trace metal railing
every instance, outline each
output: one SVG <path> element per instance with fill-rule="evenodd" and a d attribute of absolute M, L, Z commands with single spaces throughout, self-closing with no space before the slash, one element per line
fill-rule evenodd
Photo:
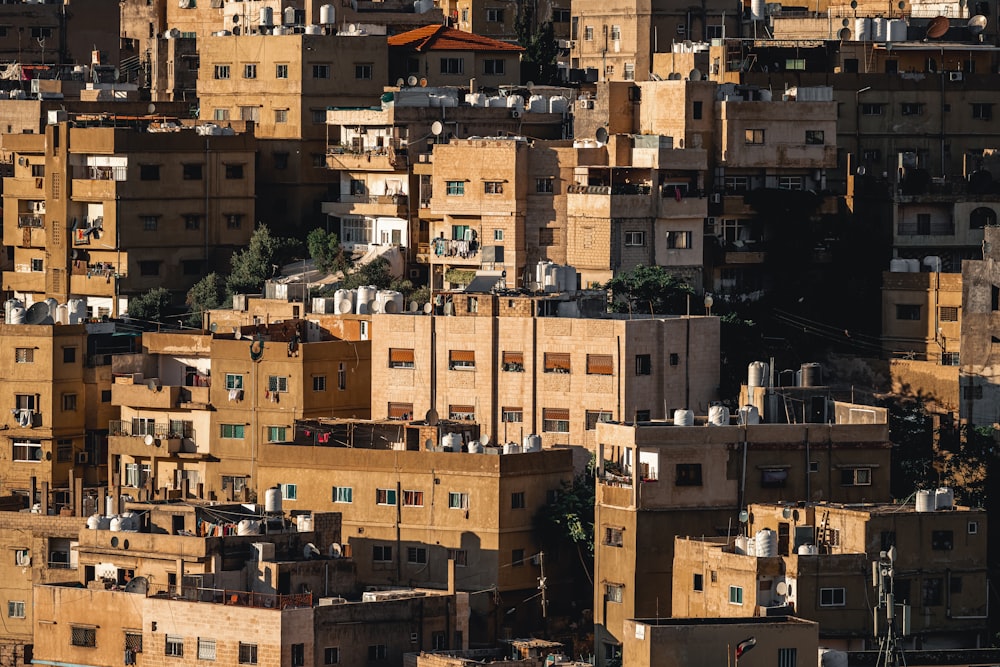
<path fill-rule="evenodd" d="M 84 180 L 94 180 L 125 181 L 127 178 L 127 167 L 123 166 L 108 166 L 104 167 L 88 166 L 73 166 L 72 178 Z"/>
<path fill-rule="evenodd" d="M 313 597 L 311 593 L 293 594 L 269 594 L 227 589 L 219 589 L 187 586 L 179 589 L 175 586 L 160 585 L 150 587 L 147 591 L 147 597 L 167 598 L 233 606 L 239 606 L 280 610 L 313 607 Z"/>
<path fill-rule="evenodd" d="M 18 216 L 18 228 L 37 228 L 39 229 L 44 228 L 44 219 L 37 216 Z"/>
<path fill-rule="evenodd" d="M 155 438 L 166 439 L 195 438 L 195 430 L 187 426 L 174 426 L 170 424 L 141 422 L 137 424 L 127 420 L 111 420 L 109 424 L 109 436 L 130 437 L 144 437 L 149 434 Z"/>

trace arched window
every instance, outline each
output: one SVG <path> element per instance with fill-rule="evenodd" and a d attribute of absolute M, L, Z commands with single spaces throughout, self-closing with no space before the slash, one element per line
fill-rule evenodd
<path fill-rule="evenodd" d="M 996 225 L 997 221 L 996 213 L 990 207 L 980 207 L 975 209 L 971 212 L 969 221 L 970 229 L 982 229 L 987 226 L 991 226 Z"/>

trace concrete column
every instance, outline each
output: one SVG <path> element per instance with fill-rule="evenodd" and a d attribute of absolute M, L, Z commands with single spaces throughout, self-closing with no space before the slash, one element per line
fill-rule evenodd
<path fill-rule="evenodd" d="M 447 590 L 448 594 L 453 595 L 456 589 L 456 568 L 455 559 L 449 558 L 447 562 Z"/>
<path fill-rule="evenodd" d="M 74 480 L 75 481 L 74 494 L 74 501 L 76 509 L 76 515 L 80 517 L 85 516 L 84 497 L 84 480 L 82 475 Z"/>
<path fill-rule="evenodd" d="M 74 508 L 74 514 L 79 515 L 76 507 L 80 504 L 75 492 L 76 488 L 75 479 L 75 468 L 71 467 L 68 472 L 68 481 L 69 503 L 72 508 Z"/>
<path fill-rule="evenodd" d="M 49 483 L 44 480 L 41 484 L 41 495 L 40 499 L 41 505 L 41 515 L 48 515 L 49 511 Z"/>

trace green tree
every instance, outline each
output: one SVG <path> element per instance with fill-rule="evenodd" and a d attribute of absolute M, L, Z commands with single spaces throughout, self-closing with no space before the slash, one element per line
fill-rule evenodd
<path fill-rule="evenodd" d="M 593 457 L 585 471 L 579 474 L 570 482 L 564 482 L 555 500 L 539 509 L 534 518 L 534 528 L 539 543 L 542 547 L 557 548 L 559 544 L 570 544 L 577 552 L 581 566 L 588 580 L 593 583 L 591 568 L 593 563 L 594 545 L 594 511 L 596 484 L 594 473 L 594 462 Z"/>
<path fill-rule="evenodd" d="M 686 312 L 689 297 L 695 294 L 694 289 L 663 267 L 638 265 L 630 271 L 617 275 L 603 286 L 611 292 L 612 300 L 609 308 L 614 312 L 628 312 L 666 314 L 681 314 Z"/>
<path fill-rule="evenodd" d="M 226 289 L 230 295 L 234 294 L 261 293 L 265 280 L 277 273 L 277 266 L 285 259 L 287 254 L 299 244 L 296 240 L 274 236 L 266 225 L 262 224 L 255 230 L 247 247 L 234 253 L 231 260 L 232 271 L 226 279 Z"/>
<path fill-rule="evenodd" d="M 171 292 L 162 286 L 151 289 L 145 293 L 129 300 L 128 305 L 128 315 L 132 318 L 143 321 L 158 322 L 163 322 L 169 313 L 171 301 Z"/>
<path fill-rule="evenodd" d="M 391 273 L 389 261 L 384 258 L 380 257 L 356 267 L 354 271 L 345 276 L 343 283 L 344 289 L 352 289 L 362 286 L 372 285 L 380 289 L 389 289 L 395 280 Z"/>
<path fill-rule="evenodd" d="M 530 80 L 540 83 L 554 83 L 557 74 L 556 61 L 558 46 L 551 20 L 538 21 L 532 4 L 523 0 L 519 3 L 517 16 L 515 20 L 515 31 L 519 45 L 525 48 L 521 63 L 523 79 Z"/>
<path fill-rule="evenodd" d="M 190 289 L 186 296 L 186 303 L 191 311 L 186 322 L 191 326 L 200 327 L 203 321 L 202 314 L 206 311 L 219 308 L 225 303 L 225 282 L 217 273 L 213 272 L 207 275 Z"/>
<path fill-rule="evenodd" d="M 317 227 L 308 234 L 306 242 L 308 251 L 315 264 L 316 268 L 326 273 L 332 273 L 345 270 L 349 264 L 336 234 L 328 232 L 321 228 Z"/>

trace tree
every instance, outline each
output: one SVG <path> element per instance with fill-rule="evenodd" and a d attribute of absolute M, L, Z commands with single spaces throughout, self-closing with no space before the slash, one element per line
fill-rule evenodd
<path fill-rule="evenodd" d="M 558 54 L 558 45 L 551 20 L 538 21 L 532 4 L 523 0 L 519 4 L 515 24 L 515 31 L 518 42 L 525 50 L 522 59 L 522 78 L 540 83 L 555 83 L 557 76 L 556 58 Z"/>
<path fill-rule="evenodd" d="M 128 303 L 128 315 L 138 320 L 154 322 L 163 322 L 170 309 L 171 293 L 165 287 L 156 287 L 137 297 L 130 299 Z"/>
<path fill-rule="evenodd" d="M 212 272 L 197 283 L 187 292 L 186 303 L 191 310 L 187 322 L 190 326 L 201 327 L 203 320 L 202 316 L 205 311 L 220 308 L 225 301 L 225 282 L 217 273 Z"/>
<path fill-rule="evenodd" d="M 610 309 L 614 312 L 635 312 L 665 314 L 681 314 L 686 311 L 689 297 L 695 294 L 694 289 L 663 267 L 638 265 L 630 271 L 615 276 L 603 287 L 611 292 L 612 298 Z"/>
<path fill-rule="evenodd" d="M 394 279 L 391 273 L 389 261 L 382 256 L 358 267 L 344 278 L 342 288 L 347 289 L 354 289 L 361 286 L 373 285 L 379 289 L 388 289 L 392 286 Z"/>
<path fill-rule="evenodd" d="M 594 459 L 592 458 L 585 471 L 577 475 L 570 483 L 564 482 L 555 500 L 539 509 L 534 519 L 535 531 L 540 545 L 554 547 L 561 543 L 568 543 L 574 547 L 578 554 L 580 563 L 588 580 L 593 583 L 591 568 L 593 562 L 594 544 L 594 511 L 596 484 L 594 473 Z"/>
<path fill-rule="evenodd" d="M 265 281 L 276 273 L 278 264 L 283 260 L 285 255 L 299 243 L 291 239 L 273 236 L 267 226 L 262 224 L 254 231 L 249 244 L 244 250 L 235 252 L 231 260 L 232 271 L 226 280 L 226 289 L 229 294 L 252 294 L 261 292 Z"/>
<path fill-rule="evenodd" d="M 348 262 L 336 234 L 328 232 L 321 228 L 317 227 L 308 234 L 306 242 L 308 251 L 315 264 L 316 268 L 326 273 L 332 273 L 347 270 Z"/>

